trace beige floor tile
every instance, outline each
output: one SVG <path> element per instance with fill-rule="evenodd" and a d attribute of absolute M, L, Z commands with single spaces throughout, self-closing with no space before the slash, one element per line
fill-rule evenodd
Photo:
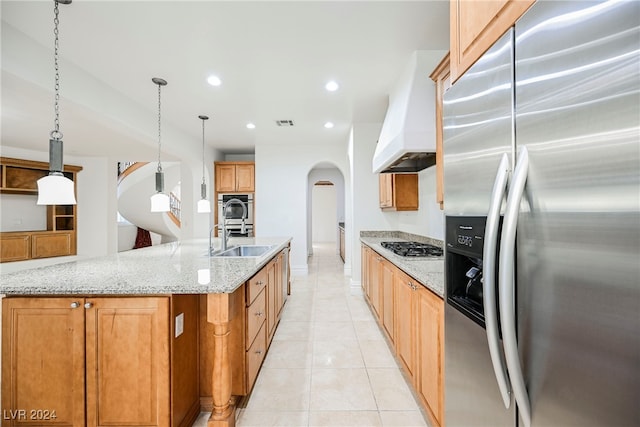
<path fill-rule="evenodd" d="M 287 368 L 292 369 L 311 368 L 313 356 L 312 352 L 313 348 L 312 342 L 307 340 L 301 341 L 282 340 L 278 341 L 274 340 L 269 349 L 263 364 L 263 368 Z"/>
<path fill-rule="evenodd" d="M 420 411 L 380 411 L 380 416 L 382 420 L 382 427 L 427 427 L 429 426 Z"/>
<path fill-rule="evenodd" d="M 246 406 L 246 411 L 268 411 L 277 408 L 283 411 L 304 411 L 309 410 L 310 386 L 311 371 L 308 369 L 275 369 L 263 368 L 260 373 Z"/>
<path fill-rule="evenodd" d="M 309 340 L 313 339 L 314 325 L 312 322 L 295 321 L 286 321 L 284 322 L 280 322 L 273 339 L 275 341 L 287 340 L 300 341 Z"/>
<path fill-rule="evenodd" d="M 244 410 L 237 419 L 236 424 L 237 427 L 297 427 L 308 426 L 308 419 L 309 415 L 308 411 L 260 411 Z"/>
<path fill-rule="evenodd" d="M 360 340 L 359 342 L 361 351 L 366 368 L 398 368 L 398 365 L 385 340 Z"/>
<path fill-rule="evenodd" d="M 357 340 L 356 334 L 352 322 L 346 322 L 316 322 L 314 329 L 314 341 L 353 341 Z"/>
<path fill-rule="evenodd" d="M 379 327 L 373 317 L 372 315 L 370 320 L 360 321 L 354 321 L 353 324 L 357 335 L 357 339 L 361 341 L 365 340 L 369 341 L 374 340 L 384 340 L 384 337 Z"/>
<path fill-rule="evenodd" d="M 309 415 L 309 427 L 377 427 L 382 426 L 380 417 L 378 411 L 312 411 Z"/>
<path fill-rule="evenodd" d="M 420 410 L 410 389 L 400 371 L 396 368 L 369 368 L 367 370 L 372 388 L 378 407 L 381 411 L 386 410 L 394 410 L 401 411 L 405 410 L 414 411 Z"/>
<path fill-rule="evenodd" d="M 314 368 L 312 371 L 311 386 L 310 407 L 311 411 L 325 410 L 377 410 L 376 403 L 370 386 L 368 377 L 365 369 L 326 369 Z"/>
<path fill-rule="evenodd" d="M 313 367 L 328 368 L 363 368 L 365 365 L 361 354 L 360 347 L 357 341 L 315 341 L 313 351 Z"/>

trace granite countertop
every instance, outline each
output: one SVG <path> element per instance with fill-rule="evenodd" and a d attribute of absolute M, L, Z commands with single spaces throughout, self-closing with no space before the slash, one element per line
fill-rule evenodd
<path fill-rule="evenodd" d="M 258 238 L 231 238 L 228 245 L 268 245 L 274 247 L 261 257 L 208 257 L 209 239 L 197 239 L 170 243 L 123 252 L 108 256 L 74 261 L 0 275 L 0 294 L 13 295 L 144 295 L 232 293 L 290 243 L 291 237 L 262 237 Z M 219 239 L 213 239 L 214 247 L 219 248 L 221 243 Z"/>
<path fill-rule="evenodd" d="M 397 267 L 416 280 L 422 285 L 443 299 L 444 295 L 444 256 L 433 258 L 402 257 L 382 247 L 380 242 L 387 241 L 418 241 L 443 247 L 443 242 L 438 240 L 401 232 L 386 232 L 362 231 L 360 237 L 361 242 L 370 247 Z"/>

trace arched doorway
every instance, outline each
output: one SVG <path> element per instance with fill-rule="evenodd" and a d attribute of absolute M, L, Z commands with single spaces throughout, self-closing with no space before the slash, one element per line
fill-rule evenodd
<path fill-rule="evenodd" d="M 315 165 L 308 174 L 307 219 L 307 252 L 309 256 L 313 254 L 313 244 L 333 244 L 337 253 L 339 253 L 339 235 L 338 222 L 344 222 L 345 214 L 345 187 L 343 174 L 336 166 L 330 163 L 325 162 Z"/>

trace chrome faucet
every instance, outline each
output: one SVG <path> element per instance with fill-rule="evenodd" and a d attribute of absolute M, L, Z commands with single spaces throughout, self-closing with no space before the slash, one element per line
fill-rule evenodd
<path fill-rule="evenodd" d="M 223 216 L 221 224 L 215 225 L 221 227 L 222 235 L 222 249 L 223 251 L 227 249 L 230 231 L 226 229 L 226 215 L 228 207 L 233 204 L 241 204 L 243 212 L 242 214 L 241 233 L 245 234 L 245 221 L 248 217 L 248 213 L 246 204 L 242 201 L 236 198 L 232 198 L 225 202 L 222 210 Z"/>

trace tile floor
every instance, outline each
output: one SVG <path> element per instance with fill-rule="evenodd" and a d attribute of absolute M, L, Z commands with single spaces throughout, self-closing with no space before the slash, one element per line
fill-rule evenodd
<path fill-rule="evenodd" d="M 348 277 L 343 274 L 343 264 L 333 244 L 314 245 L 314 255 L 309 258 L 309 276 L 292 277 L 292 288 L 278 328 L 251 395 L 243 408 L 239 408 L 237 415 L 237 427 L 264 426 L 322 426 L 365 427 L 386 426 L 418 427 L 428 425 L 362 295 L 351 295 Z M 193 427 L 205 427 L 209 414 L 203 412 Z"/>

